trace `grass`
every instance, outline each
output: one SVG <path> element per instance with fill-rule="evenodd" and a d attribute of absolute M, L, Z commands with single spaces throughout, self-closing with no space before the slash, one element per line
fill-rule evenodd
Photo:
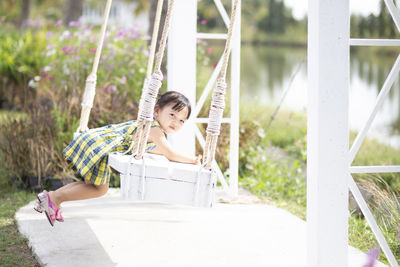
<path fill-rule="evenodd" d="M 306 175 L 305 171 L 306 159 L 306 114 L 293 112 L 285 110 L 280 111 L 268 130 L 265 129 L 274 110 L 269 108 L 254 106 L 241 106 L 241 155 L 240 184 L 262 198 L 267 199 L 278 207 L 285 209 L 300 218 L 306 221 Z M 400 192 L 400 174 L 374 174 L 354 177 L 359 186 L 371 193 L 373 197 L 368 203 L 394 255 L 399 259 L 400 251 L 400 242 L 397 228 L 400 223 L 400 204 L 396 197 Z M 353 165 L 389 164 L 400 165 L 399 151 L 381 144 L 374 140 L 366 139 L 363 144 L 357 156 Z M 365 218 L 358 212 L 352 211 L 349 220 L 349 245 L 366 252 L 379 245 Z M 381 249 L 379 257 L 379 261 L 389 264 Z M 273 154 L 268 152 L 272 147 L 282 152 Z M 353 132 L 350 135 L 350 145 L 357 134 Z"/>
<path fill-rule="evenodd" d="M 6 173 L 3 169 L 0 168 L 0 266 L 8 267 L 21 266 L 40 266 L 34 257 L 31 250 L 28 245 L 28 240 L 19 233 L 16 220 L 14 216 L 17 210 L 31 201 L 36 198 L 33 193 L 19 189 L 15 186 L 11 186 L 7 184 Z M 24 116 L 23 114 L 7 111 L 0 111 L 0 125 L 11 118 L 20 118 Z"/>
<path fill-rule="evenodd" d="M 26 118 L 27 114 L 19 112 L 13 111 L 4 110 L 0 110 L 0 125 L 7 122 L 11 119 L 15 119 L 19 120 L 25 118 Z"/>
<path fill-rule="evenodd" d="M 18 209 L 34 199 L 35 195 L 32 193 L 16 189 L 6 189 L 1 186 L 0 193 L 0 266 L 8 267 L 21 266 L 40 266 L 34 257 L 31 250 L 28 246 L 27 242 L 28 240 L 19 233 L 16 220 L 14 216 Z"/>

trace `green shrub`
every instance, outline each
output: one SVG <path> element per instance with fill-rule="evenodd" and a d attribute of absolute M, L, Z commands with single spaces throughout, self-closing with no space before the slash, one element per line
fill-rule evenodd
<path fill-rule="evenodd" d="M 43 177 L 51 176 L 64 177 L 73 175 L 64 160 L 61 151 L 72 140 L 73 132 L 77 129 L 79 122 L 82 96 L 86 78 L 91 71 L 97 40 L 97 30 L 89 26 L 67 28 L 55 28 L 50 31 L 43 29 L 21 32 L 16 31 L 8 33 L 2 32 L 0 46 L 2 61 L 0 77 L 8 83 L 2 87 L 1 92 L 9 91 L 9 85 L 22 89 L 13 96 L 7 95 L 7 101 L 28 115 L 21 119 L 5 120 L 0 132 L 1 137 L 0 149 L 5 159 L 4 166 L 8 172 L 8 179 L 19 178 L 20 183 L 27 184 L 28 175 Z M 119 29 L 111 28 L 107 34 L 97 74 L 97 90 L 89 124 L 90 128 L 133 119 L 137 112 L 137 106 L 141 93 L 147 61 L 147 42 L 134 29 Z"/>

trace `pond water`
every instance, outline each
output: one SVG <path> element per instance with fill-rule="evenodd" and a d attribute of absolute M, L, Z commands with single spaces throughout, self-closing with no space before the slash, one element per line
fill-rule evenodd
<path fill-rule="evenodd" d="M 241 103 L 254 103 L 275 108 L 280 103 L 284 90 L 289 86 L 288 92 L 283 101 L 281 108 L 296 111 L 306 111 L 307 103 L 307 79 L 306 48 L 296 48 L 242 45 L 241 54 Z M 349 126 L 351 130 L 361 130 L 374 106 L 378 94 L 397 56 L 388 56 L 378 55 L 368 48 L 361 48 L 356 53 L 352 50 L 350 60 L 349 116 Z M 378 140 L 396 148 L 400 148 L 400 77 L 392 87 L 390 92 L 382 107 L 377 114 L 367 136 Z"/>

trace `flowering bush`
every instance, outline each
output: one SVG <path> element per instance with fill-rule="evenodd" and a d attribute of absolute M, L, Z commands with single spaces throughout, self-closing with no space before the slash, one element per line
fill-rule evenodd
<path fill-rule="evenodd" d="M 1 129 L 2 138 L 0 148 L 7 159 L 5 165 L 10 175 L 18 177 L 25 183 L 28 175 L 46 176 L 51 175 L 61 176 L 72 175 L 60 153 L 71 139 L 79 123 L 82 97 L 86 78 L 90 74 L 97 46 L 98 27 L 83 25 L 78 21 L 71 24 L 69 28 L 63 28 L 59 22 L 51 30 L 39 29 L 23 32 L 3 30 L 0 35 L 0 75 L 2 83 L 1 94 L 10 105 L 29 114 L 24 120 L 9 120 Z M 89 126 L 91 128 L 135 118 L 144 78 L 147 61 L 147 41 L 134 29 L 118 29 L 111 27 L 106 34 L 97 73 L 97 85 L 95 101 L 92 109 Z M 17 90 L 9 90 L 11 86 Z"/>

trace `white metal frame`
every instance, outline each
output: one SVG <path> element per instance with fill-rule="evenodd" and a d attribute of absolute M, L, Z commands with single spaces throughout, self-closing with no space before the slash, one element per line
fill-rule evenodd
<path fill-rule="evenodd" d="M 208 123 L 208 118 L 198 118 L 198 114 L 203 107 L 206 100 L 212 90 L 221 69 L 222 57 L 220 59 L 201 95 L 196 103 L 196 81 L 194 76 L 196 69 L 195 63 L 196 55 L 196 39 L 215 39 L 226 40 L 228 34 L 224 33 L 200 33 L 196 31 L 197 19 L 197 0 L 176 0 L 169 39 L 168 54 L 168 84 L 169 90 L 178 90 L 184 86 L 185 94 L 189 94 L 189 99 L 193 104 L 193 115 L 194 119 L 179 133 L 169 139 L 174 146 L 194 154 L 195 138 L 198 140 L 200 145 L 204 148 L 205 140 L 196 123 Z M 224 191 L 231 196 L 237 196 L 238 192 L 238 169 L 239 147 L 239 99 L 240 77 L 240 49 L 241 7 L 239 2 L 238 12 L 236 19 L 232 43 L 230 79 L 231 100 L 230 117 L 222 119 L 222 123 L 230 123 L 230 129 L 229 179 L 229 183 L 225 180 L 224 176 L 217 163 L 214 160 L 213 167 L 217 172 L 218 180 L 220 181 Z M 230 18 L 223 5 L 220 0 L 213 0 L 228 30 Z"/>
<path fill-rule="evenodd" d="M 351 166 L 358 151 L 379 109 L 382 105 L 400 71 L 400 55 L 396 60 L 381 90 L 365 124 L 349 151 L 348 107 L 349 71 L 349 46 L 400 46 L 400 40 L 380 39 L 350 39 L 350 23 L 349 0 L 338 1 L 322 0 L 309 0 L 308 24 L 308 65 L 309 87 L 307 151 L 307 242 L 308 249 L 307 266 L 348 266 L 348 190 L 350 189 L 359 206 L 376 237 L 391 266 L 399 266 L 352 176 L 352 173 L 367 173 L 400 172 L 400 166 Z M 400 32 L 400 12 L 393 0 L 384 0 L 398 29 Z"/>
<path fill-rule="evenodd" d="M 349 171 L 351 173 L 375 173 L 400 172 L 400 166 L 351 166 L 352 163 L 367 133 L 370 128 L 375 117 L 378 111 L 382 106 L 395 80 L 398 79 L 400 70 L 400 54 L 396 60 L 381 89 L 376 101 L 364 126 L 357 136 L 350 150 L 349 161 L 350 166 Z M 351 191 L 367 221 L 375 235 L 377 240 L 388 260 L 391 266 L 399 266 L 382 233 L 364 199 L 351 174 L 349 174 L 349 186 Z M 350 39 L 350 45 L 355 46 L 400 46 L 400 40 L 382 39 Z M 393 19 L 398 30 L 400 31 L 400 12 L 392 0 L 385 0 L 385 3 Z"/>

